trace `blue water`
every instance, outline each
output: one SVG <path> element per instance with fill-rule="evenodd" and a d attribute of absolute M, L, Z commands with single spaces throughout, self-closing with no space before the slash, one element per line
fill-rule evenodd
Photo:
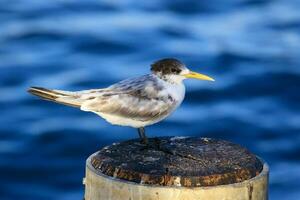
<path fill-rule="evenodd" d="M 180 108 L 168 119 L 147 129 L 149 136 L 176 135 L 204 136 L 224 139 L 241 144 L 267 161 L 271 167 L 270 180 L 270 199 L 300 200 L 300 18 L 300 0 L 212 0 L 208 1 L 186 0 L 117 1 L 111 0 L 86 0 L 82 1 L 58 0 L 0 0 L 0 7 L 0 192 L 0 200 L 23 199 L 56 199 L 65 200 L 82 199 L 84 192 L 82 181 L 86 157 L 109 143 L 138 137 L 135 129 L 112 126 L 91 113 L 82 112 L 76 109 L 40 100 L 28 94 L 25 90 L 31 85 L 68 90 L 75 90 L 104 87 L 128 77 L 149 73 L 149 65 L 155 60 L 165 57 L 175 57 L 182 60 L 193 70 L 208 74 L 215 78 L 217 82 L 186 81 L 187 91 L 185 100 Z"/>

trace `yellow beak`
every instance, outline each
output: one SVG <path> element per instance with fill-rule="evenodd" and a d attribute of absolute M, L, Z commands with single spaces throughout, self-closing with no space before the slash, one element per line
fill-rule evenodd
<path fill-rule="evenodd" d="M 191 71 L 189 73 L 184 75 L 186 78 L 192 78 L 201 80 L 214 81 L 215 81 L 214 79 L 206 75 L 198 73 Z"/>

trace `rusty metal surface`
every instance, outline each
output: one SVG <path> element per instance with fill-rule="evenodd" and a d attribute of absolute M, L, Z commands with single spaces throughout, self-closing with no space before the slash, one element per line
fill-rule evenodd
<path fill-rule="evenodd" d="M 149 146 L 141 145 L 138 140 L 131 140 L 109 146 L 100 150 L 98 154 L 93 157 L 91 161 L 92 166 L 98 171 L 109 176 L 138 183 L 155 185 L 178 186 L 192 187 L 199 186 L 211 186 L 241 182 L 249 179 L 260 173 L 263 167 L 258 158 L 247 150 L 239 145 L 231 143 L 227 141 L 213 139 L 189 137 L 188 138 L 176 137 L 162 137 L 158 138 L 153 138 L 149 139 Z"/>

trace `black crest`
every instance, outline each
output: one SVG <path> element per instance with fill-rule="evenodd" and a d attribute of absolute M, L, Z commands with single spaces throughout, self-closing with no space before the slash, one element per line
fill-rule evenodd
<path fill-rule="evenodd" d="M 180 61 L 176 59 L 172 58 L 164 58 L 166 59 L 162 59 L 155 62 L 151 65 L 151 71 L 157 74 L 157 73 L 161 73 L 161 75 L 174 74 L 179 74 L 185 67 L 185 65 Z"/>

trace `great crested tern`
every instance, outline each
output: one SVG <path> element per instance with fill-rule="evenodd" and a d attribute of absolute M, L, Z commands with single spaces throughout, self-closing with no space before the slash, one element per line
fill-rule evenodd
<path fill-rule="evenodd" d="M 189 78 L 193 78 L 201 80 L 214 81 L 214 79 L 208 76 L 191 71 L 179 60 L 172 58 L 166 58 L 154 62 L 151 66 L 151 73 L 139 77 L 127 79 L 112 85 L 106 88 L 75 91 L 75 92 L 59 90 L 54 90 L 38 87 L 31 87 L 28 91 L 33 94 L 47 100 L 62 104 L 79 108 L 84 111 L 87 111 L 95 113 L 113 125 L 127 126 L 137 128 L 142 143 L 147 144 L 147 139 L 144 127 L 154 124 L 164 119 L 172 113 L 183 101 L 185 94 L 185 87 L 182 80 Z"/>

